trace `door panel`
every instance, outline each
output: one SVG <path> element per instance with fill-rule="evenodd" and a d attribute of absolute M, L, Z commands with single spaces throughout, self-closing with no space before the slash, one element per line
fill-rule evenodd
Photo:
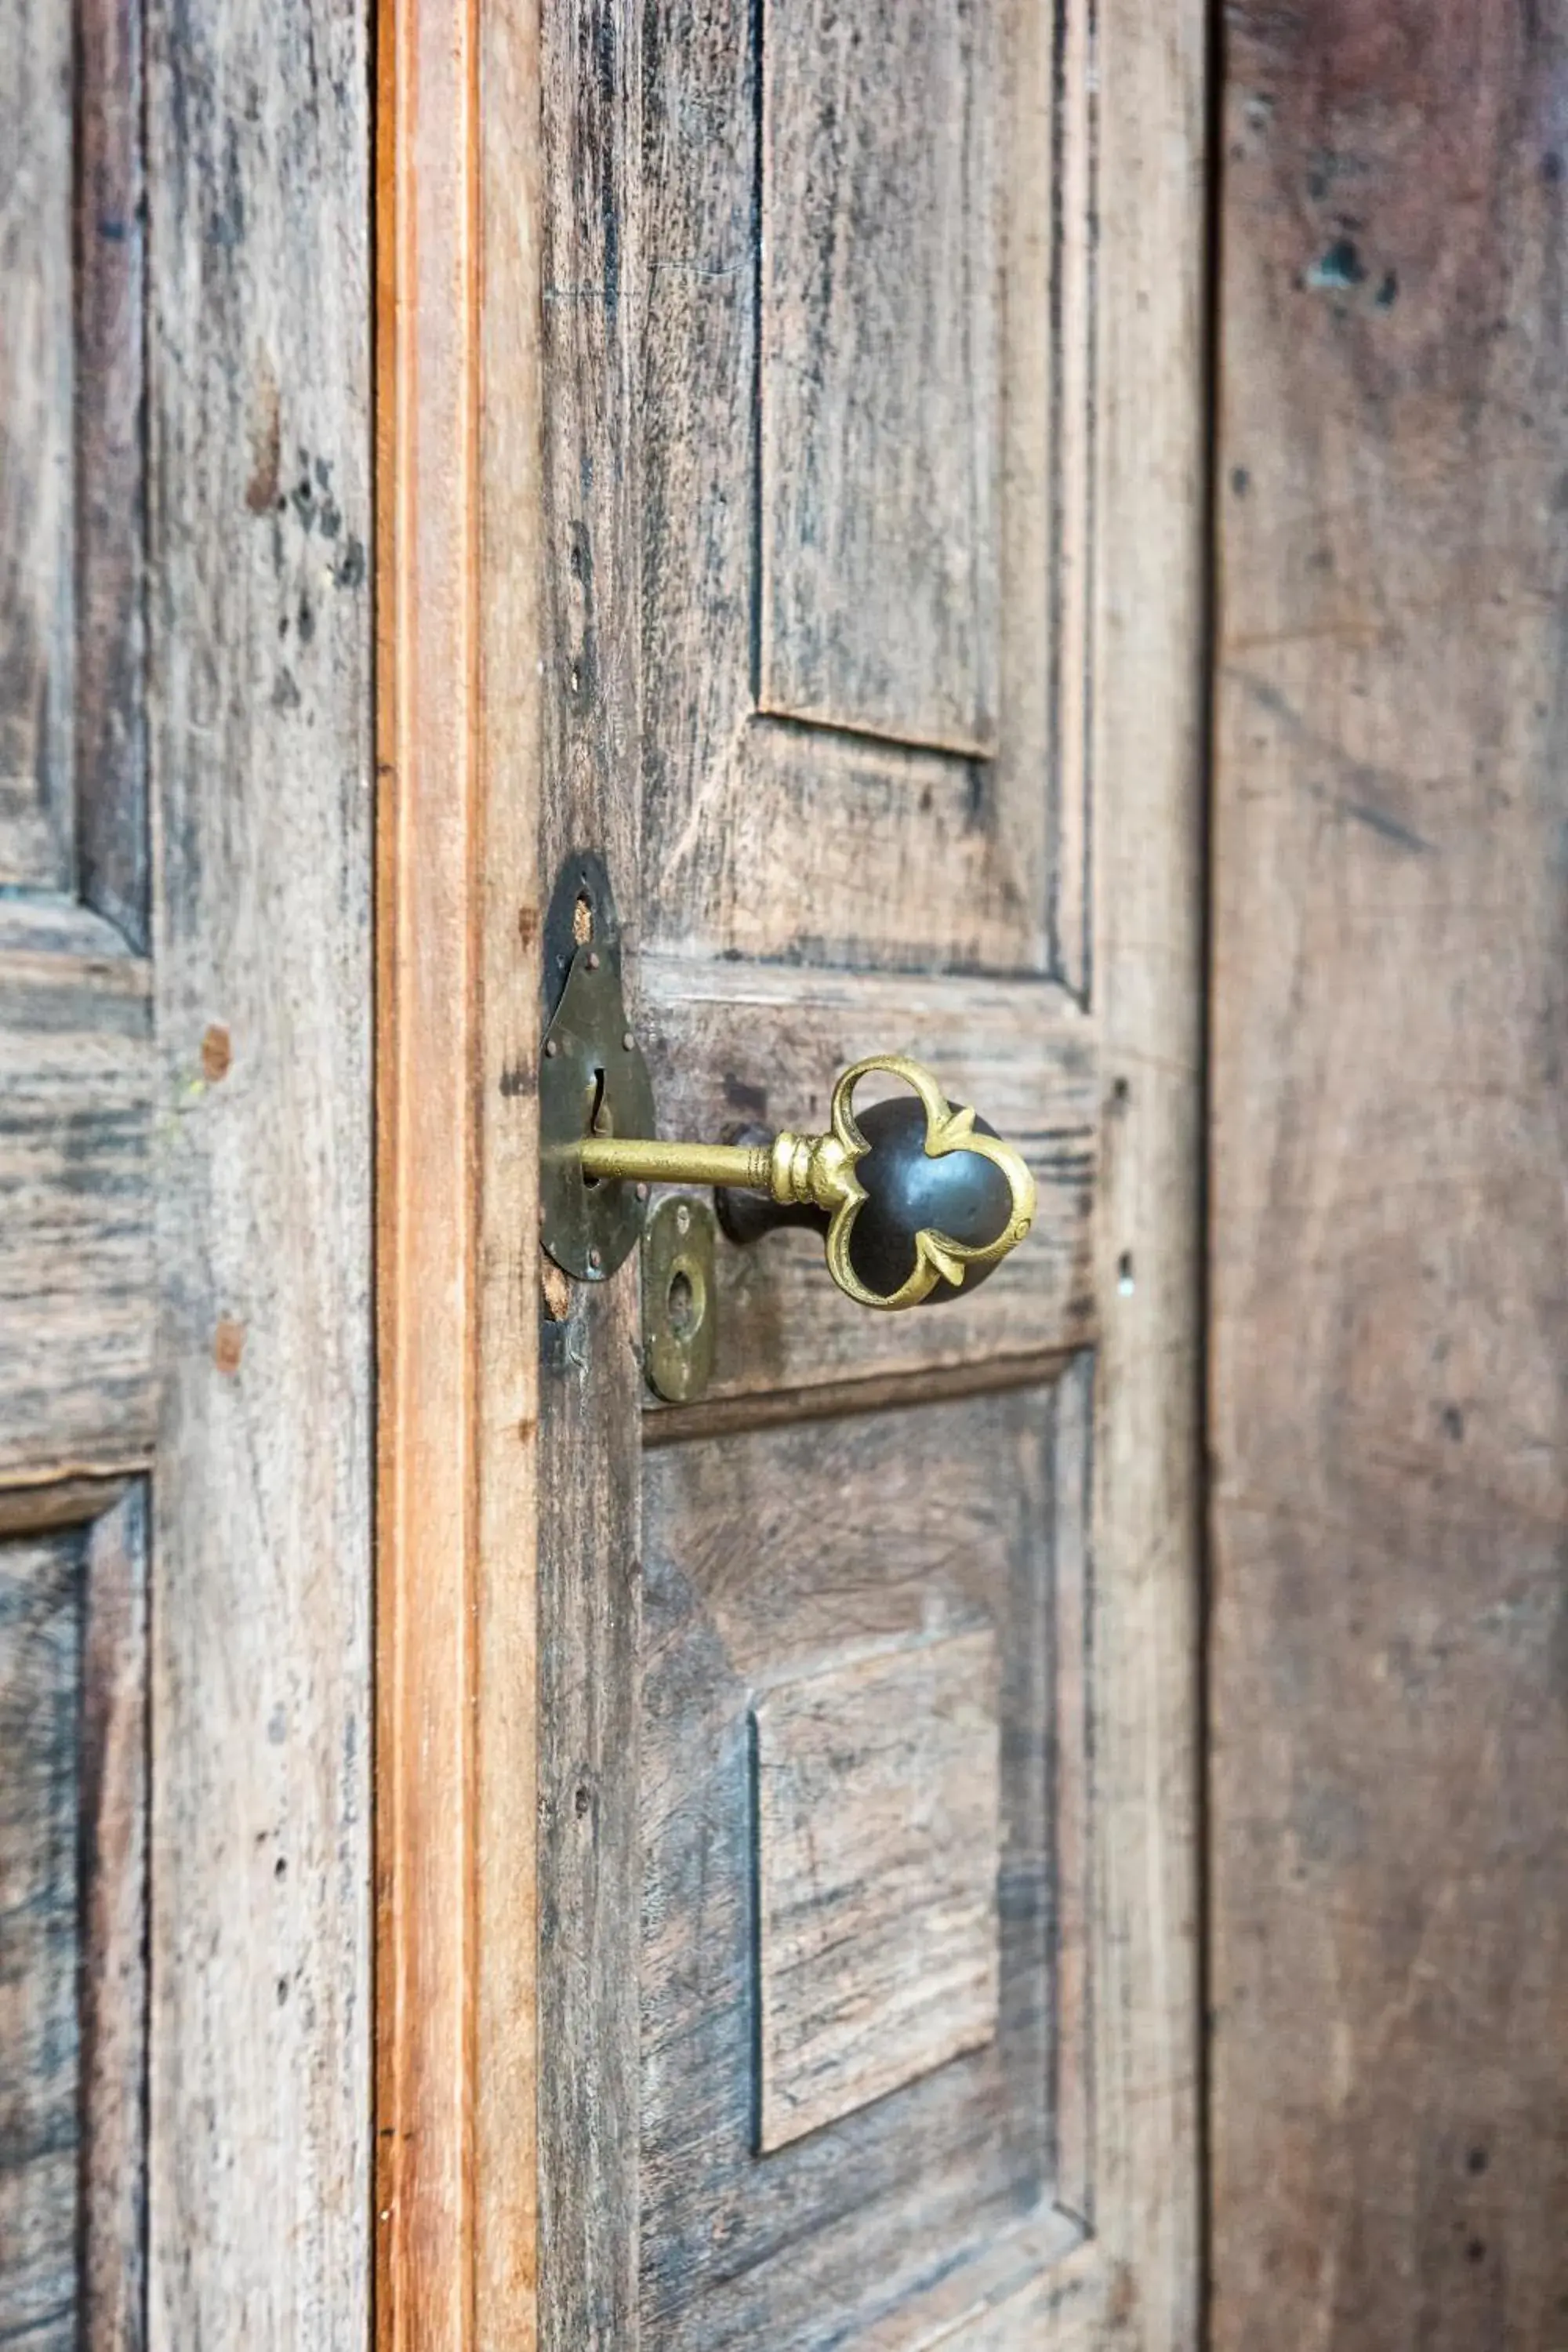
<path fill-rule="evenodd" d="M 1054 12 L 1023 0 L 839 8 L 720 4 L 707 10 L 546 12 L 544 131 L 545 675 L 541 893 L 581 850 L 605 856 L 665 1136 L 820 1122 L 837 1070 L 877 1049 L 914 1052 L 1024 1148 L 1041 1188 L 1036 1232 L 984 1287 L 936 1310 L 879 1316 L 848 1307 L 803 1232 L 718 1250 L 716 1375 L 700 1402 L 663 1406 L 642 1382 L 636 1266 L 598 1286 L 546 1280 L 540 1399 L 540 2332 L 545 2346 L 1058 2345 L 1137 2327 L 1151 2347 L 1193 2342 L 1189 1469 L 1195 850 L 1199 46 L 1173 50 L 1131 10 Z M 1143 434 L 1127 389 L 1155 365 L 1173 399 Z M 1130 621 L 1137 544 L 1161 607 Z M 1107 152 L 1123 173 L 1099 247 Z M 1129 372 L 1101 406 L 1099 371 L 1114 351 Z"/>
<path fill-rule="evenodd" d="M 1063 2252 L 1082 2233 L 1084 1725 L 1077 1694 L 1086 1669 L 1083 1530 L 1091 1368 L 1081 1359 L 1058 1386 L 680 1442 L 647 1456 L 644 1531 L 642 2310 L 652 2343 L 805 2346 L 881 2319 L 1021 2216 L 1051 2208 Z"/>
<path fill-rule="evenodd" d="M 729 0 L 677 34 L 655 11 L 638 53 L 641 127 L 632 241 L 614 259 L 636 274 L 641 644 L 636 723 L 647 849 L 641 878 L 644 938 L 684 956 L 737 956 L 843 969 L 1058 972 L 1053 919 L 1082 902 L 1084 830 L 1064 806 L 1083 786 L 1078 757 L 1048 762 L 1049 689 L 1059 592 L 1084 588 L 1052 566 L 1053 362 L 1047 299 L 1053 249 L 1051 48 L 1047 12 L 1028 5 L 758 8 Z M 1057 129 L 1062 144 L 1083 137 L 1081 87 Z M 1075 236 L 1060 290 L 1085 261 Z M 1056 479 L 1070 510 L 1081 487 Z M 585 638 L 579 678 L 596 660 Z"/>
<path fill-rule="evenodd" d="M 217 0 L 197 25 L 125 0 L 26 0 L 0 30 L 0 2338 L 134 2352 L 150 2342 L 358 2346 L 367 2315 L 369 1240 L 368 262 L 363 26 L 340 11 Z"/>

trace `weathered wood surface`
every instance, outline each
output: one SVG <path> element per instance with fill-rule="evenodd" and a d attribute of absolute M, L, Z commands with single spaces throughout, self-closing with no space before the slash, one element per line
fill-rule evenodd
<path fill-rule="evenodd" d="M 569 849 L 605 853 L 625 919 L 634 1019 L 652 1043 L 666 1132 L 806 1116 L 852 1048 L 913 1041 L 1003 1126 L 1017 1108 L 1050 1176 L 1036 1269 L 948 1317 L 835 1322 L 795 1241 L 756 1275 L 718 1396 L 647 1456 L 647 1595 L 638 1531 L 635 1273 L 585 1292 L 547 1276 L 540 1447 L 541 2336 L 551 2346 L 757 2344 L 1046 2340 L 1063 2347 L 1118 2330 L 1169 2352 L 1195 2338 L 1194 1517 L 1205 58 L 1203 13 L 999 7 L 975 40 L 998 58 L 997 215 L 948 226 L 988 252 L 1003 325 L 990 545 L 964 551 L 1000 580 L 990 759 L 921 707 L 852 733 L 858 681 L 834 683 L 838 727 L 760 712 L 762 568 L 791 451 L 755 439 L 771 239 L 765 77 L 783 16 L 724 0 L 695 20 L 661 7 L 547 15 L 544 61 L 545 674 L 543 883 Z M 1018 1578 L 1017 1621 L 1038 1624 L 1043 1550 L 1084 1587 L 1052 1656 L 1042 1639 L 1001 1640 L 1005 1843 L 999 2037 L 762 2157 L 756 2153 L 755 1958 L 747 1728 L 759 1679 L 842 1663 L 845 1639 L 931 1638 L 951 1563 L 929 1549 L 940 1528 L 974 1580 Z M 1098 1400 L 1081 1352 L 1048 1418 L 1009 1448 L 1038 1399 L 1011 1381 L 1095 1333 L 1105 1339 Z M 886 160 L 910 129 L 860 66 L 858 142 Z M 921 289 L 889 284 L 880 355 L 917 374 L 928 355 L 899 347 Z M 1096 1776 L 1047 1787 L 1044 1742 L 1053 1713 Z M 868 381 L 829 297 L 824 382 Z M 963 1372 L 990 1393 L 927 1406 L 910 1389 Z M 754 1311 L 788 1265 L 801 1278 L 774 1329 Z M 626 1997 L 640 1902 L 645 1944 L 641 2027 Z M 931 375 L 925 395 L 952 415 L 985 393 Z M 896 42 L 947 37 L 925 9 L 883 30 Z M 861 1496 L 863 1540 L 832 1550 L 847 1493 Z M 949 1449 L 910 1435 L 924 1413 L 972 1433 Z M 844 514 L 867 546 L 901 513 L 890 489 L 887 515 Z M 793 56 L 790 105 L 812 111 L 812 59 Z M 1064 2257 L 1088 2224 L 1103 2242 L 1084 2270 Z M 823 612 L 856 604 L 843 579 L 821 578 Z M 886 1558 L 868 1532 L 891 1508 L 900 1533 Z M 884 1412 L 845 1412 L 850 1374 Z M 967 96 L 944 89 L 940 142 Z M 850 204 L 821 235 L 853 241 Z M 1071 1528 L 1043 1500 L 1058 1480 Z"/>
<path fill-rule="evenodd" d="M 1100 1316 L 1093 1457 L 1096 1593 L 1090 1685 L 1096 1727 L 1093 1833 L 1091 2215 L 1107 2265 L 1109 2318 L 1149 2352 L 1184 2352 L 1198 2339 L 1196 1625 L 1199 1502 L 1198 1388 L 1204 787 L 1205 249 L 1208 22 L 1196 0 L 1152 12 L 1140 0 L 1110 0 L 1094 22 L 1098 90 L 1091 740 L 1098 921 L 1091 961 L 1103 1032 L 1105 1112 L 1097 1258 Z"/>
<path fill-rule="evenodd" d="M 145 645 L 145 283 L 146 206 L 142 153 L 143 0 L 81 0 L 72 12 L 76 36 L 75 312 L 75 626 L 73 686 L 76 887 L 140 951 L 149 945 L 149 814 L 146 773 Z"/>
<path fill-rule="evenodd" d="M 145 1459 L 153 1436 L 153 1067 L 150 967 L 127 954 L 110 926 L 63 901 L 19 898 L 0 903 L 0 1479 L 39 1481 L 80 1467 L 102 1469 Z"/>
<path fill-rule="evenodd" d="M 395 8 L 378 45 L 378 317 L 379 1192 L 376 2342 L 424 2351 L 533 2341 L 536 2247 L 534 1538 L 537 1303 L 533 1062 L 538 1025 L 537 604 L 539 590 L 537 156 L 527 128 L 537 109 L 537 9 Z"/>
<path fill-rule="evenodd" d="M 1292 13 L 1244 2 L 1231 10 L 1226 102 L 1215 936 L 1213 1884 L 1215 2343 L 1221 2352 L 1330 2340 L 1346 2352 L 1557 2345 L 1568 2322 L 1568 1830 L 1563 1633 L 1565 1486 L 1563 1055 L 1568 553 L 1560 519 L 1568 443 L 1564 305 L 1568 12 L 1360 1 Z"/>
<path fill-rule="evenodd" d="M 646 939 L 679 950 L 877 969 L 1043 971 L 1052 967 L 1053 837 L 1049 649 L 1058 626 L 1053 572 L 1054 408 L 1050 312 L 1052 56 L 1047 12 L 1014 0 L 963 12 L 929 4 L 771 13 L 747 0 L 726 0 L 701 12 L 647 11 L 638 61 L 642 136 L 636 210 L 616 240 L 628 298 L 638 305 L 637 489 L 641 554 L 637 757 L 646 816 Z M 757 713 L 783 703 L 897 741 Z M 624 725 L 633 718 L 630 677 L 615 682 Z M 1088 103 L 1081 78 L 1063 110 Z"/>
<path fill-rule="evenodd" d="M 542 1321 L 539 1437 L 539 1762 L 538 1766 L 540 2343 L 549 2352 L 637 2345 L 639 1842 L 641 1576 L 637 1428 L 640 1391 L 638 1267 L 632 1260 L 605 1286 L 574 1286 L 565 1319 Z M 543 693 L 540 877 L 546 896 L 569 855 L 593 848 L 605 856 L 622 923 L 636 933 L 642 872 L 636 770 L 644 680 L 637 656 L 640 560 L 633 507 L 638 455 L 633 431 L 630 310 L 641 271 L 633 6 L 615 0 L 599 9 L 545 11 L 542 39 Z"/>
<path fill-rule="evenodd" d="M 79 2019 L 79 2293 L 84 2352 L 142 2352 L 147 2341 L 146 2263 L 149 1821 L 149 1511 L 146 1482 L 134 1481 L 100 1511 L 86 1530 L 78 1739 L 79 1971 L 76 1980 Z"/>
<path fill-rule="evenodd" d="M 53 1489 L 62 1524 L 0 1545 L 0 2339 L 65 2352 L 140 2352 L 145 2342 L 144 2235 L 146 2001 L 146 1518 L 143 1488 Z"/>
<path fill-rule="evenodd" d="M 40 2346 L 42 2352 L 76 2352 L 79 2310 L 77 2269 L 79 2046 L 77 2010 L 78 1835 L 77 1743 L 82 1573 L 79 1529 L 0 1544 L 0 2340 Z"/>
<path fill-rule="evenodd" d="M 995 167 L 1006 123 L 999 79 L 1001 7 L 936 8 L 889 0 L 812 0 L 805 7 L 763 7 L 760 339 L 761 586 L 759 705 L 769 711 L 926 746 L 985 755 L 994 748 L 997 714 L 1001 346 Z"/>
<path fill-rule="evenodd" d="M 851 1660 L 767 1688 L 752 1708 L 755 1790 L 760 2150 L 773 2150 L 879 2098 L 993 2038 L 997 2023 L 1000 1731 L 994 1634 L 987 1630 Z"/>
<path fill-rule="evenodd" d="M 160 856 L 155 915 L 161 1403 L 153 1499 L 150 2329 L 154 2343 L 363 2347 L 370 2321 L 370 1074 L 369 101 L 364 19 L 316 0 L 237 0 L 200 18 L 157 7 L 148 20 L 150 751 Z"/>
<path fill-rule="evenodd" d="M 636 1020 L 653 1072 L 662 1134 L 711 1139 L 740 1125 L 819 1132 L 827 1123 L 832 1087 L 842 1068 L 871 1051 L 908 1053 L 931 1066 L 955 1100 L 972 1104 L 1024 1153 L 1037 1177 L 1040 1207 L 1029 1240 L 970 1298 L 952 1299 L 931 1310 L 878 1316 L 854 1307 L 826 1277 L 820 1237 L 803 1230 L 775 1232 L 743 1249 L 720 1245 L 714 1398 L 989 1360 L 1008 1353 L 1081 1345 L 1095 1329 L 1092 1264 L 1100 1091 L 1095 1032 L 1059 991 L 1032 983 L 817 972 L 730 963 L 703 967 L 649 954 L 642 959 Z"/>
<path fill-rule="evenodd" d="M 71 743 L 73 681 L 73 302 L 72 11 L 67 0 L 17 0 L 0 36 L 0 300 L 5 323 L 0 348 L 0 886 L 69 888 L 74 863 Z"/>
<path fill-rule="evenodd" d="M 1057 1625 L 1081 1623 L 1083 1594 L 1062 1590 L 1085 1567 L 1080 1537 L 1058 1517 L 1059 1391 L 1037 1389 L 692 1441 L 646 1456 L 646 1670 L 643 1809 L 643 2320 L 646 2338 L 671 2349 L 763 2343 L 793 2352 L 882 2322 L 1052 2192 L 1056 2103 L 1078 2095 L 1052 2077 L 1081 2061 L 1082 2042 L 1057 2016 L 1057 1948 L 1082 1936 L 1082 1921 L 1058 1910 L 1053 1863 L 1061 1821 L 1080 1804 L 1089 1749 L 1059 1741 L 1052 1685 Z M 768 1801 L 752 1809 L 752 1716 L 794 1704 L 795 1721 L 822 1681 L 890 1680 L 947 1651 L 973 1703 L 976 1653 L 1000 1661 L 988 1708 L 1001 1738 L 984 1764 L 973 1740 L 953 1741 L 910 1704 L 904 1756 L 887 1770 L 907 1791 L 946 1768 L 967 1775 L 945 1798 L 954 1815 L 1000 1801 L 991 1844 L 998 1991 L 994 2038 L 868 2105 L 843 2103 L 835 2119 L 757 2158 L 756 1969 L 767 1970 L 767 1883 Z M 846 1749 L 889 1729 L 870 1694 L 843 1725 Z M 852 1979 L 842 1951 L 825 1963 L 821 1999 L 829 2011 Z M 853 1833 L 815 1811 L 823 1864 Z M 860 1895 L 866 1916 L 891 1898 L 885 1874 Z M 886 2016 L 876 2026 L 891 2050 L 899 2027 Z M 1081 1507 L 1083 1466 L 1064 1488 Z M 868 1838 L 868 1880 L 879 1877 Z"/>

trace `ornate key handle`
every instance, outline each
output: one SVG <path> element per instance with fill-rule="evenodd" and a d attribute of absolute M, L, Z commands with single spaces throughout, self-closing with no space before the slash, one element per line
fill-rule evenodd
<path fill-rule="evenodd" d="M 765 1194 L 782 1208 L 816 1208 L 828 1215 L 826 1246 L 827 1267 L 841 1291 L 860 1305 L 889 1311 L 951 1296 L 982 1279 L 1027 1234 L 1036 1210 L 1036 1182 L 1022 1157 L 969 1108 L 952 1107 L 934 1076 L 921 1065 L 903 1055 L 872 1055 L 846 1069 L 834 1087 L 828 1131 L 816 1136 L 782 1132 L 762 1146 L 684 1144 L 591 1131 L 576 1147 L 581 1175 L 589 1184 L 669 1182 L 738 1187 Z M 911 1089 L 855 1111 L 857 1086 L 872 1072 L 886 1073 Z"/>

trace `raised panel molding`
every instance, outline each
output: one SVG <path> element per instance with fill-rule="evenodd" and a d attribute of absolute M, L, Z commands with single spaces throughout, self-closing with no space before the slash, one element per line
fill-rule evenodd
<path fill-rule="evenodd" d="M 761 186 L 761 707 L 953 752 L 987 755 L 995 748 L 998 691 L 1001 272 L 995 201 L 999 0 L 807 0 L 805 6 L 763 7 Z"/>
<path fill-rule="evenodd" d="M 906 1645 L 775 1685 L 753 1707 L 758 1907 L 757 1958 L 760 2019 L 759 2147 L 773 2150 L 992 2040 L 996 2029 L 998 1995 L 997 1885 L 1000 1793 L 996 1643 L 990 1628 L 929 1644 Z"/>

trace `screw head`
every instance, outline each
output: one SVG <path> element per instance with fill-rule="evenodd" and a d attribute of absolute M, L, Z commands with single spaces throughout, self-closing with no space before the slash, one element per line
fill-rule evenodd
<path fill-rule="evenodd" d="M 600 959 L 596 950 L 590 950 L 586 958 L 586 968 L 590 971 L 599 970 Z"/>
<path fill-rule="evenodd" d="M 646 1201 L 648 1195 L 649 1187 L 646 1181 L 640 1181 L 635 1185 L 636 1196 L 638 1201 Z"/>
<path fill-rule="evenodd" d="M 691 1219 L 689 1208 L 683 1202 L 678 1207 L 676 1219 L 677 1228 L 679 1234 L 685 1236 L 689 1231 Z"/>
<path fill-rule="evenodd" d="M 629 1053 L 635 1049 L 635 1040 L 634 1034 L 628 1029 L 623 1034 L 622 1042 L 624 1049 Z"/>
<path fill-rule="evenodd" d="M 545 1040 L 543 1050 L 546 1058 L 555 1058 L 559 1051 L 558 1042 L 554 1038 Z"/>
<path fill-rule="evenodd" d="M 596 1270 L 603 1266 L 603 1254 L 600 1248 L 595 1246 L 591 1248 L 588 1254 L 589 1265 Z"/>

